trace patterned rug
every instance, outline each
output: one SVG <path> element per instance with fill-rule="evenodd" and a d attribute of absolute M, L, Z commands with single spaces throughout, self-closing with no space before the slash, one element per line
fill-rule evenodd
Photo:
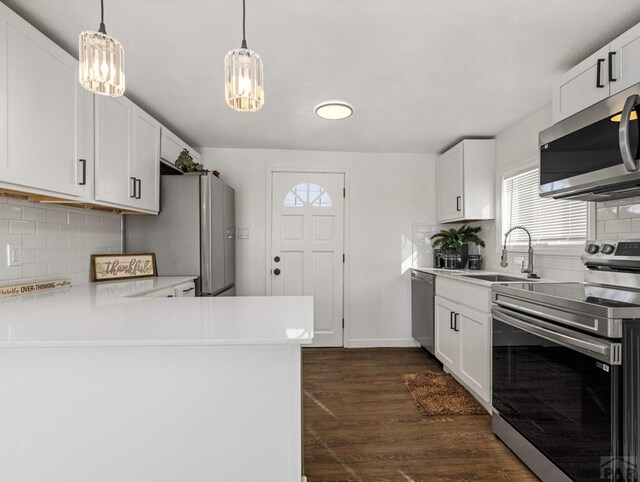
<path fill-rule="evenodd" d="M 427 371 L 416 374 L 406 374 L 401 376 L 421 413 L 427 416 L 458 415 L 466 415 L 487 414 L 487 412 L 473 396 L 448 373 Z"/>

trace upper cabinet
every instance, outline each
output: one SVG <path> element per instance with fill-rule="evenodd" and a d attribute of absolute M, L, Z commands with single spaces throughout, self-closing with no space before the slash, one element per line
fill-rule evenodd
<path fill-rule="evenodd" d="M 456 222 L 470 220 L 480 220 L 493 219 L 495 215 L 494 203 L 495 165 L 495 140 L 484 140 L 468 139 L 459 143 L 440 156 L 437 162 L 437 200 L 438 222 Z"/>
<path fill-rule="evenodd" d="M 159 123 L 125 97 L 116 98 L 96 96 L 95 115 L 95 196 L 96 200 L 136 210 L 155 213 L 159 212 L 159 185 L 160 139 L 161 127 Z"/>
<path fill-rule="evenodd" d="M 201 155 L 182 140 L 165 127 L 162 127 L 161 148 L 161 158 L 169 163 L 174 164 L 183 149 L 188 149 L 195 162 L 201 162 Z"/>
<path fill-rule="evenodd" d="M 92 118 L 93 98 L 78 83 L 78 62 L 20 17 L 0 3 L 0 182 L 29 187 L 82 199 L 91 197 L 91 188 L 89 179 L 92 160 Z"/>
<path fill-rule="evenodd" d="M 604 47 L 561 76 L 555 84 L 553 94 L 553 123 L 558 122 L 590 106 L 635 84 L 640 81 L 640 29 L 640 23 Z"/>

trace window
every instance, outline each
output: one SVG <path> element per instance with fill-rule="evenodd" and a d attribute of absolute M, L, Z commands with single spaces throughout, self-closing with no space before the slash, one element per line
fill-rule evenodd
<path fill-rule="evenodd" d="M 534 243 L 538 245 L 559 245 L 582 244 L 587 238 L 587 203 L 582 201 L 575 201 L 555 200 L 548 198 L 542 198 L 538 196 L 539 178 L 538 168 L 503 178 L 502 185 L 502 241 L 506 232 L 510 227 L 518 225 L 526 227 L 530 232 Z M 510 234 L 508 244 L 524 244 L 528 242 L 527 234 L 521 230 L 516 230 Z"/>
<path fill-rule="evenodd" d="M 320 208 L 332 207 L 331 197 L 322 187 L 312 183 L 302 183 L 292 188 L 286 196 L 284 202 L 284 207 L 302 207 L 306 204 L 310 204 L 314 207 L 322 207 Z"/>

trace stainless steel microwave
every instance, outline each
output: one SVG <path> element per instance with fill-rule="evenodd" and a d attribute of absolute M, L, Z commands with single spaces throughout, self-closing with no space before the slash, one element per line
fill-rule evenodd
<path fill-rule="evenodd" d="M 539 134 L 540 150 L 540 196 L 561 199 L 572 199 L 590 201 L 603 201 L 640 195 L 640 119 L 640 84 L 631 87 L 551 126 Z"/>

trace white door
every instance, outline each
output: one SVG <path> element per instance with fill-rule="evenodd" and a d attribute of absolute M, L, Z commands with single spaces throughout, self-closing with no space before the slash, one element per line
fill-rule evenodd
<path fill-rule="evenodd" d="M 490 315 L 463 307 L 458 307 L 458 325 L 460 345 L 459 368 L 459 375 L 464 382 L 484 399 L 488 401 L 490 396 L 490 358 L 489 360 L 491 342 L 489 333 L 490 329 Z"/>
<path fill-rule="evenodd" d="M 555 85 L 553 93 L 553 123 L 557 122 L 574 114 L 608 97 L 610 92 L 608 76 L 608 62 L 609 46 L 607 45 L 566 73 L 561 78 Z"/>
<path fill-rule="evenodd" d="M 438 221 L 450 221 L 464 218 L 463 205 L 463 144 L 461 143 L 443 154 L 437 161 L 438 201 Z"/>
<path fill-rule="evenodd" d="M 344 202 L 344 174 L 334 173 L 272 173 L 272 232 L 270 274 L 270 295 L 310 295 L 314 297 L 314 337 L 313 346 L 343 346 Z"/>
<path fill-rule="evenodd" d="M 609 62 L 612 64 L 609 68 L 610 94 L 613 95 L 639 82 L 640 82 L 640 62 L 637 61 L 640 56 L 640 24 L 638 24 L 612 42 L 610 45 Z"/>
<path fill-rule="evenodd" d="M 160 142 L 161 124 L 137 106 L 135 110 L 134 131 L 135 129 L 134 142 L 135 147 L 134 160 L 135 168 L 133 173 L 137 183 L 136 196 L 136 203 L 139 208 L 154 212 L 159 212 L 159 185 L 160 155 Z"/>
<path fill-rule="evenodd" d="M 457 306 L 439 297 L 436 297 L 435 304 L 435 345 L 436 357 L 446 366 L 455 373 L 457 372 L 459 359 L 459 340 L 456 323 L 455 314 Z"/>
<path fill-rule="evenodd" d="M 96 95 L 95 102 L 96 135 L 95 140 L 95 196 L 96 200 L 108 202 L 126 206 L 136 207 L 136 199 L 137 187 L 133 170 L 134 145 L 133 141 L 134 131 L 134 104 L 125 97 L 114 98 Z"/>
<path fill-rule="evenodd" d="M 91 146 L 85 145 L 85 130 L 92 130 L 91 118 L 85 118 L 86 104 L 92 103 L 92 96 L 81 87 L 78 81 L 78 61 L 5 6 L 0 3 L 0 179 L 16 184 L 79 197 L 88 195 L 87 163 L 91 161 Z"/>

